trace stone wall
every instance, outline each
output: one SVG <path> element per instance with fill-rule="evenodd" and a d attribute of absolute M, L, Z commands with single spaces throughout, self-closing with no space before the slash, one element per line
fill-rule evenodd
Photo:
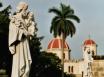
<path fill-rule="evenodd" d="M 92 64 L 92 73 L 93 77 L 104 77 L 104 60 L 94 60 L 94 62 Z"/>
<path fill-rule="evenodd" d="M 8 77 L 8 75 L 6 75 L 6 70 L 2 69 L 0 69 L 0 77 Z"/>
<path fill-rule="evenodd" d="M 76 74 L 75 77 L 82 77 L 82 75 L 80 74 Z"/>

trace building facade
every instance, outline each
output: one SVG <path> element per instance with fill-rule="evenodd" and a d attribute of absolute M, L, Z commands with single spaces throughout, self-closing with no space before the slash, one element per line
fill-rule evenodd
<path fill-rule="evenodd" d="M 93 40 L 89 38 L 90 39 L 85 40 L 82 45 L 82 49 L 83 55 L 82 59 L 78 60 L 76 59 L 72 60 L 70 56 L 71 54 L 70 55 L 71 50 L 69 46 L 65 40 L 64 45 L 64 55 L 63 53 L 64 59 L 64 72 L 66 72 L 68 74 L 73 74 L 77 77 L 104 77 L 104 65 L 103 67 L 104 63 L 104 57 L 102 56 L 98 56 L 97 53 L 97 44 Z M 49 43 L 47 48 L 47 52 L 50 53 L 55 53 L 61 60 L 62 52 L 62 39 L 59 37 L 55 37 L 57 38 L 53 38 Z"/>

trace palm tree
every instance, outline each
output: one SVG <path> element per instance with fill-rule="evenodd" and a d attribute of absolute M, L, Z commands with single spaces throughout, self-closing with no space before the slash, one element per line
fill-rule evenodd
<path fill-rule="evenodd" d="M 54 7 L 50 9 L 49 8 L 49 13 L 51 13 L 51 12 L 55 14 L 54 18 L 52 20 L 50 29 L 50 33 L 54 32 L 53 33 L 54 37 L 61 36 L 62 38 L 62 77 L 64 77 L 64 60 L 63 56 L 64 52 L 64 48 L 63 44 L 64 46 L 64 42 L 66 38 L 66 37 L 70 35 L 71 37 L 75 34 L 76 30 L 76 29 L 72 21 L 73 20 L 77 21 L 79 24 L 80 20 L 74 13 L 74 11 L 68 4 L 68 6 L 64 4 L 61 3 L 61 5 L 60 3 L 61 7 L 59 9 L 55 7 Z"/>

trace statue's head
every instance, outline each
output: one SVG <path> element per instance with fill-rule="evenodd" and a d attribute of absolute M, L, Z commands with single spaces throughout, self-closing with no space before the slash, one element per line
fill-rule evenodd
<path fill-rule="evenodd" d="M 17 12 L 19 12 L 23 10 L 26 11 L 28 8 L 28 4 L 25 2 L 20 2 L 17 7 Z"/>
<path fill-rule="evenodd" d="M 17 7 L 17 13 L 20 13 L 24 19 L 25 18 L 27 17 L 27 12 L 28 14 L 27 10 L 28 8 L 28 4 L 24 2 L 20 2 Z"/>

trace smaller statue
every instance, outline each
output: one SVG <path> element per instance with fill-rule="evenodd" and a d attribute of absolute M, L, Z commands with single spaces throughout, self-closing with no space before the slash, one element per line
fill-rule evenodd
<path fill-rule="evenodd" d="M 37 30 L 36 25 L 38 24 L 35 23 L 34 16 L 32 12 L 28 12 L 27 17 L 27 19 L 25 20 L 27 24 L 26 27 L 27 25 L 28 32 L 32 35 L 34 35 L 34 32 L 38 31 Z"/>

